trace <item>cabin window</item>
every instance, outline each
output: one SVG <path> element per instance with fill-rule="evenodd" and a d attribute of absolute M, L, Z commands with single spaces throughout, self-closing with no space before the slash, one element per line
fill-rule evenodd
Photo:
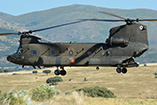
<path fill-rule="evenodd" d="M 21 47 L 20 46 L 16 52 L 17 53 L 22 54 L 23 52 L 23 48 Z"/>
<path fill-rule="evenodd" d="M 55 55 L 55 51 L 53 49 L 51 52 L 52 55 Z"/>
<path fill-rule="evenodd" d="M 33 55 L 37 55 L 37 51 L 36 50 L 32 50 L 31 54 Z"/>
<path fill-rule="evenodd" d="M 22 54 L 23 53 L 23 49 L 21 47 L 19 50 L 19 54 Z"/>

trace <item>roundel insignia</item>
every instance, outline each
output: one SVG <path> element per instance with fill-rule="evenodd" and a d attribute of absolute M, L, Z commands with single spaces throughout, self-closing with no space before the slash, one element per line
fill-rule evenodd
<path fill-rule="evenodd" d="M 140 28 L 139 29 L 142 31 L 144 28 L 142 25 L 138 27 Z"/>
<path fill-rule="evenodd" d="M 75 59 L 71 59 L 71 63 L 75 63 Z"/>
<path fill-rule="evenodd" d="M 72 56 L 74 52 L 71 50 L 69 52 L 70 57 L 71 56 Z"/>
<path fill-rule="evenodd" d="M 89 51 L 88 50 L 87 55 L 91 55 L 92 53 L 93 52 Z"/>

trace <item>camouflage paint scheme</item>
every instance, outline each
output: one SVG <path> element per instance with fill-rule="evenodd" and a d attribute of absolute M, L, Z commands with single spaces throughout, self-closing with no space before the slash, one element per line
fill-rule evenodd
<path fill-rule="evenodd" d="M 62 66 L 113 66 L 130 67 L 134 66 L 138 66 L 138 65 L 134 60 L 135 57 L 138 57 L 144 53 L 148 48 L 147 28 L 145 25 L 138 23 L 131 23 L 133 24 L 128 24 L 112 28 L 110 32 L 109 38 L 107 39 L 105 43 L 52 43 L 47 43 L 41 42 L 39 37 L 28 35 L 22 35 L 20 39 L 20 43 L 18 51 L 14 54 L 7 57 L 7 60 L 13 63 L 21 65 L 32 66 L 39 66 L 50 67 L 57 66 L 55 67 Z"/>

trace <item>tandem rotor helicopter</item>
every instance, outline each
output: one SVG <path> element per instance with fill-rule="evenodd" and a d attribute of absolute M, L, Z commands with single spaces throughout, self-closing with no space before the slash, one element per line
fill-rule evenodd
<path fill-rule="evenodd" d="M 110 66 L 117 67 L 116 71 L 118 72 L 116 73 L 126 73 L 127 71 L 126 67 L 137 67 L 139 63 L 135 62 L 134 58 L 141 56 L 144 52 L 148 50 L 149 45 L 148 47 L 147 27 L 139 22 L 140 21 L 157 21 L 157 19 L 126 19 L 126 18 L 109 13 L 105 12 L 100 12 L 102 13 L 113 16 L 121 19 L 117 20 L 101 19 L 82 19 L 78 21 L 59 25 L 46 28 L 15 33 L 0 33 L 0 35 L 11 35 L 13 34 L 20 35 L 19 47 L 17 52 L 13 54 L 8 56 L 7 59 L 10 62 L 20 65 L 22 65 L 22 67 L 27 66 L 31 66 L 35 68 L 37 67 L 40 68 L 41 66 L 46 67 L 57 67 L 57 69 L 53 72 L 57 75 L 62 75 L 62 76 L 66 75 L 66 70 L 63 68 L 66 66 L 95 66 L 99 69 L 99 66 Z M 82 22 L 86 22 L 84 21 L 91 21 L 114 22 L 126 22 L 126 24 L 111 28 L 110 30 L 110 34 L 108 38 L 105 43 L 52 43 L 40 42 L 41 38 L 37 37 L 38 36 L 31 35 L 32 33 L 46 30 L 64 26 L 78 23 Z"/>

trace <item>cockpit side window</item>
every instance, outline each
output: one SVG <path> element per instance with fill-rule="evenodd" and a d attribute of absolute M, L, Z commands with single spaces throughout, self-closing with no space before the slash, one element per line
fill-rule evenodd
<path fill-rule="evenodd" d="M 22 54 L 23 52 L 23 48 L 21 47 L 20 46 L 16 52 L 18 54 Z"/>
<path fill-rule="evenodd" d="M 23 53 L 23 49 L 21 47 L 19 50 L 19 54 L 22 54 Z"/>

